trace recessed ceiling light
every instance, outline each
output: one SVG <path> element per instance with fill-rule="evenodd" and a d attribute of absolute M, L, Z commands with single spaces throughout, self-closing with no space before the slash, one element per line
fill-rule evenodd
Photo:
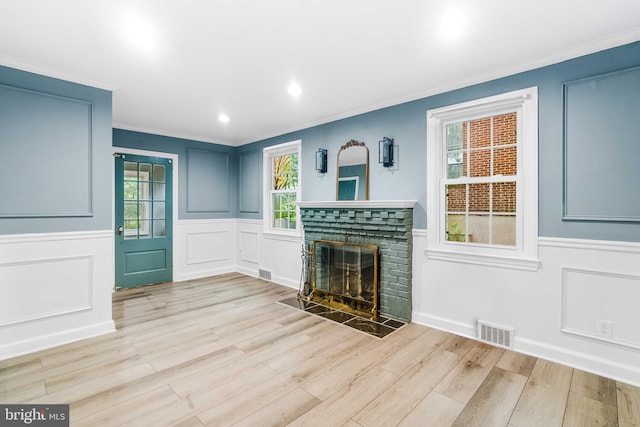
<path fill-rule="evenodd" d="M 289 94 L 295 97 L 300 96 L 302 92 L 302 89 L 298 83 L 294 82 L 293 82 L 288 86 L 288 90 L 287 88 Z"/>
<path fill-rule="evenodd" d="M 440 24 L 440 34 L 445 38 L 451 40 L 457 39 L 464 31 L 466 26 L 466 17 L 464 11 L 456 7 L 452 7 L 447 9 L 441 19 Z"/>
<path fill-rule="evenodd" d="M 126 15 L 123 24 L 124 33 L 128 42 L 139 50 L 149 54 L 154 52 L 158 43 L 157 42 L 157 33 L 149 20 L 141 17 L 140 15 L 132 11 Z"/>
<path fill-rule="evenodd" d="M 230 119 L 226 114 L 222 113 L 218 116 L 218 120 L 223 123 L 228 123 Z"/>

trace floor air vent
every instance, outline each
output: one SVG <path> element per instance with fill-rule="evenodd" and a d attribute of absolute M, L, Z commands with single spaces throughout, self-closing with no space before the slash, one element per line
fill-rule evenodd
<path fill-rule="evenodd" d="M 478 339 L 483 342 L 506 348 L 513 348 L 514 329 L 496 325 L 481 321 L 478 321 Z"/>
<path fill-rule="evenodd" d="M 267 270 L 261 269 L 259 269 L 259 278 L 266 280 L 271 280 L 271 272 Z"/>

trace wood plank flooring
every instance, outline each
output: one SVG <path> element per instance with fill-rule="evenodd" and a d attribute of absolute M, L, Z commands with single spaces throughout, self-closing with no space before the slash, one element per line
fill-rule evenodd
<path fill-rule="evenodd" d="M 113 296 L 113 313 L 117 332 L 0 362 L 0 403 L 70 403 L 71 426 L 204 426 L 405 426 L 506 426 L 513 427 L 536 426 L 640 426 L 640 389 L 561 365 L 498 348 L 414 324 L 407 325 L 381 340 L 353 329 L 276 303 L 296 293 L 290 289 L 235 273 L 187 282 L 158 285 L 119 292 Z"/>

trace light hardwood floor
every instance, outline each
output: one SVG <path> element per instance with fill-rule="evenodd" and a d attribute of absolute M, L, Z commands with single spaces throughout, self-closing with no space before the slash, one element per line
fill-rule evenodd
<path fill-rule="evenodd" d="M 70 403 L 71 426 L 139 425 L 224 426 L 423 426 L 640 426 L 640 389 L 554 363 L 505 350 L 411 323 L 381 340 L 355 330 L 277 303 L 296 293 L 290 289 L 238 274 L 230 274 L 189 282 L 159 285 L 115 293 L 112 306 L 118 332 L 0 362 L 0 403 Z"/>

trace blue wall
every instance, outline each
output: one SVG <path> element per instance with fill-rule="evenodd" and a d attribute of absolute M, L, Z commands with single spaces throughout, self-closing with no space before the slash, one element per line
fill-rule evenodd
<path fill-rule="evenodd" d="M 238 216 L 237 201 L 237 188 L 238 164 L 236 148 L 227 146 L 163 136 L 117 129 L 113 129 L 113 146 L 177 154 L 179 158 L 178 172 L 179 194 L 178 208 L 179 212 L 179 219 L 201 219 L 234 218 Z"/>
<path fill-rule="evenodd" d="M 0 66 L 0 234 L 107 230 L 111 228 L 111 125 L 112 119 L 111 92 Z"/>
<path fill-rule="evenodd" d="M 262 147 L 302 139 L 302 200 L 335 200 L 336 156 L 341 145 L 352 139 L 364 141 L 370 149 L 370 199 L 418 199 L 414 220 L 416 228 L 426 228 L 426 110 L 533 86 L 539 87 L 539 232 L 540 236 L 630 241 L 640 241 L 640 223 L 608 219 L 604 217 L 633 216 L 639 195 L 635 186 L 625 185 L 629 175 L 636 177 L 635 159 L 628 152 L 638 153 L 638 138 L 627 138 L 623 145 L 582 133 L 579 149 L 570 152 L 565 171 L 564 148 L 563 91 L 565 84 L 581 79 L 640 66 L 640 41 L 627 45 L 511 76 L 252 143 L 238 148 L 116 129 L 111 133 L 111 92 L 101 90 L 0 66 L 0 112 L 4 113 L 0 136 L 0 234 L 111 229 L 112 143 L 117 146 L 179 154 L 179 219 L 232 218 L 262 219 Z M 578 200 L 580 209 L 602 202 L 584 185 L 573 185 L 583 179 L 609 190 L 610 200 L 619 201 L 614 210 L 591 220 L 564 217 L 563 200 Z M 608 163 L 601 171 L 583 167 L 575 153 L 603 152 L 602 145 L 610 147 L 610 157 L 625 167 L 615 167 Z M 377 142 L 384 136 L 395 138 L 396 166 L 388 169 L 377 163 Z M 313 167 L 317 148 L 327 148 L 329 157 L 329 172 L 319 175 Z M 631 117 L 621 122 L 638 121 L 637 97 L 633 97 L 626 111 Z M 565 177 L 569 179 L 566 197 L 562 190 Z M 638 93 L 638 87 L 631 87 L 630 92 Z"/>
<path fill-rule="evenodd" d="M 629 241 L 640 241 L 640 224 L 616 221 L 583 221 L 563 220 L 563 87 L 565 83 L 584 78 L 640 65 L 640 41 L 627 45 L 511 76 L 414 101 L 260 141 L 240 147 L 239 151 L 246 156 L 253 152 L 259 153 L 264 146 L 302 139 L 302 200 L 335 200 L 335 160 L 339 147 L 351 139 L 365 141 L 370 151 L 370 199 L 417 199 L 418 203 L 414 215 L 415 228 L 426 229 L 426 110 L 534 86 L 539 88 L 539 232 L 540 236 Z M 397 147 L 397 165 L 388 170 L 377 163 L 377 143 L 383 136 L 392 137 Z M 612 156 L 624 162 L 636 162 L 611 141 L 590 138 L 583 142 L 583 149 L 587 151 L 607 143 L 614 152 Z M 328 148 L 329 172 L 319 176 L 314 169 L 314 153 L 319 148 Z M 616 185 L 625 177 L 617 176 L 614 169 L 607 168 L 608 173 L 600 175 L 600 179 L 611 183 L 610 190 L 616 192 Z M 620 198 L 639 198 L 638 189 L 632 194 L 619 194 Z M 240 214 L 241 217 L 261 217 L 261 213 Z M 239 191 L 241 197 L 253 188 L 241 187 Z M 581 192 L 589 193 L 588 189 L 580 188 Z M 595 198 L 591 202 L 596 204 L 601 202 Z M 640 144 L 640 139 L 636 138 L 634 144 Z M 595 171 L 584 171 L 585 175 Z"/>

